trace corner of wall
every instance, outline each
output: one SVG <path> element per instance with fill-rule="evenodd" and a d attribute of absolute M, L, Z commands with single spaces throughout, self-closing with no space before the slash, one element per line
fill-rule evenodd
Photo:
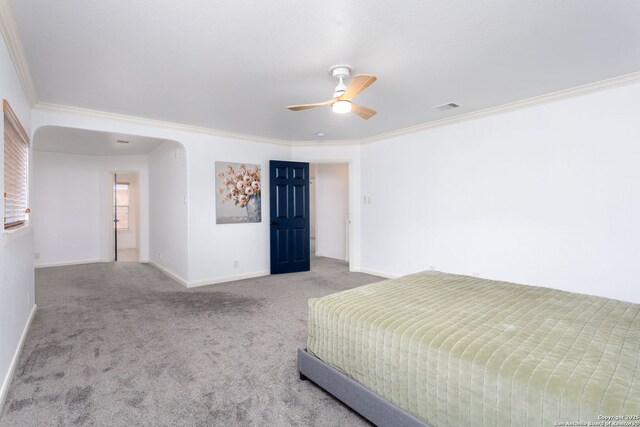
<path fill-rule="evenodd" d="M 35 316 L 37 309 L 37 305 L 34 304 L 22 332 L 20 339 L 13 356 L 8 370 L 0 388 L 0 414 L 2 411 L 15 370 L 27 336 L 33 319 Z"/>
<path fill-rule="evenodd" d="M 150 259 L 151 260 L 147 260 L 147 263 L 160 271 L 170 278 L 182 285 L 186 288 L 190 287 L 189 282 L 184 278 L 175 273 L 161 265 L 155 261 Z"/>

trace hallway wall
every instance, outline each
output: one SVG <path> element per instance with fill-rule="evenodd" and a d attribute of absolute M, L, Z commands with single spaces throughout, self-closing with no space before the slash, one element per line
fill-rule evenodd
<path fill-rule="evenodd" d="M 187 161 L 183 147 L 174 142 L 166 142 L 149 154 L 149 208 L 151 213 L 149 217 L 149 258 L 150 262 L 171 274 L 183 279 L 188 276 L 188 222 L 187 199 Z"/>
<path fill-rule="evenodd" d="M 186 286 L 198 286 L 241 279 L 269 274 L 270 265 L 269 242 L 270 227 L 268 222 L 269 204 L 268 190 L 262 196 L 262 222 L 239 224 L 215 224 L 215 161 L 259 164 L 263 172 L 261 185 L 264 190 L 269 188 L 268 160 L 291 160 L 292 150 L 289 145 L 238 138 L 207 130 L 172 124 L 160 124 L 156 121 L 126 118 L 116 115 L 70 108 L 54 109 L 36 108 L 31 112 L 35 127 L 58 126 L 143 136 L 179 142 L 183 146 L 186 159 L 186 193 L 187 219 L 182 230 L 176 236 L 180 237 L 176 244 L 187 249 L 179 249 L 180 266 L 170 265 L 168 260 L 177 258 L 163 256 L 161 260 L 154 251 L 152 262 Z M 141 256 L 148 258 L 148 252 Z"/>
<path fill-rule="evenodd" d="M 112 259 L 113 230 L 111 221 L 112 217 L 112 184 L 114 171 L 138 171 L 139 175 L 140 201 L 139 206 L 140 246 L 141 260 L 148 259 L 148 156 L 97 156 L 34 151 L 33 196 L 34 213 L 33 217 L 35 262 L 36 267 L 93 262 L 106 262 Z"/>
<path fill-rule="evenodd" d="M 346 222 L 349 215 L 349 169 L 347 164 L 318 164 L 315 183 L 317 232 L 316 241 L 316 255 L 342 260 L 348 260 L 347 245 L 347 237 L 348 227 Z"/>

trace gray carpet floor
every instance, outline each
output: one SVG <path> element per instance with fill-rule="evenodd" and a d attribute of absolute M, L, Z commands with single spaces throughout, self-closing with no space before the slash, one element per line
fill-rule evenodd
<path fill-rule="evenodd" d="M 347 264 L 326 258 L 314 258 L 312 272 L 272 276 L 191 289 L 186 289 L 149 265 L 134 263 L 108 263 L 38 269 L 36 273 L 36 298 L 38 310 L 32 324 L 0 417 L 0 426 L 100 425 L 119 426 L 147 425 L 168 426 L 350 426 L 369 425 L 365 420 L 309 381 L 300 381 L 296 369 L 296 348 L 306 342 L 308 299 L 380 280 L 374 276 L 348 272 Z"/>

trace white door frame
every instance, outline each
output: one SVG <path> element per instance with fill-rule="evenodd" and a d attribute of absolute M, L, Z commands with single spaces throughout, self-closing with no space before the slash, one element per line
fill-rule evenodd
<path fill-rule="evenodd" d="M 352 171 L 353 167 L 351 159 L 333 159 L 329 160 L 324 159 L 320 160 L 302 160 L 314 165 L 348 165 L 348 228 L 346 246 L 347 244 L 346 261 L 350 268 L 353 257 L 353 247 L 352 243 L 353 239 L 353 229 L 352 225 L 353 221 L 352 217 L 354 210 L 353 202 L 354 204 L 353 196 L 354 192 L 352 181 Z M 317 200 L 313 202 L 316 209 L 315 217 L 316 219 L 316 251 L 318 246 L 319 238 L 317 230 L 318 219 L 317 212 Z M 317 199 L 318 187 L 322 183 L 318 184 L 317 173 L 317 169 L 315 183 L 316 187 L 315 192 Z"/>

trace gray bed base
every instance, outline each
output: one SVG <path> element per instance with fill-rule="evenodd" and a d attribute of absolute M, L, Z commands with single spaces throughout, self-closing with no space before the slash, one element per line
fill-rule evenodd
<path fill-rule="evenodd" d="M 431 426 L 366 388 L 357 382 L 308 352 L 306 348 L 299 348 L 297 355 L 298 370 L 302 380 L 308 379 L 328 392 L 378 427 L 431 427 Z"/>

